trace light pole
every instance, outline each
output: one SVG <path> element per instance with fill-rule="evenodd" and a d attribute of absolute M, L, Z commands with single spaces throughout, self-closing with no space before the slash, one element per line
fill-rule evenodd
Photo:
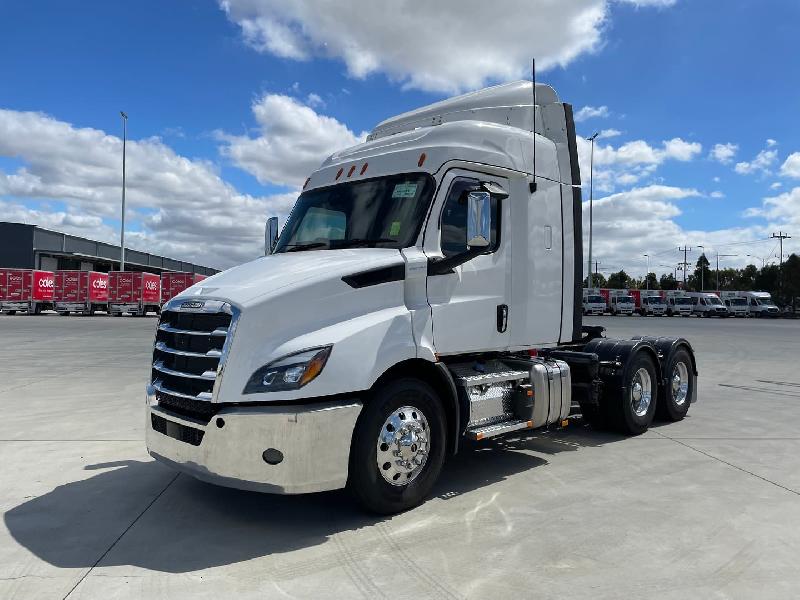
<path fill-rule="evenodd" d="M 592 289 L 592 255 L 593 203 L 593 161 L 594 143 L 596 138 L 600 132 L 596 132 L 586 140 L 591 142 L 590 161 L 590 208 L 589 231 L 588 271 L 587 287 Z"/>
<path fill-rule="evenodd" d="M 646 290 L 650 291 L 649 290 L 649 282 L 650 262 L 650 258 L 649 254 L 644 254 L 643 256 L 647 258 L 647 270 L 645 279 L 646 283 Z"/>
<path fill-rule="evenodd" d="M 756 258 L 762 262 L 762 269 L 764 269 L 766 265 L 767 260 L 773 257 L 771 257 L 763 258 L 759 256 L 750 254 L 745 255 L 748 257 Z"/>
<path fill-rule="evenodd" d="M 734 257 L 739 255 L 733 254 L 720 254 L 718 253 L 716 257 L 716 277 L 717 283 L 716 287 L 718 292 L 720 291 L 719 276 L 719 259 L 721 256 L 724 257 Z"/>
<path fill-rule="evenodd" d="M 122 177 L 122 195 L 120 243 L 121 248 L 120 271 L 125 271 L 125 251 L 124 244 L 125 222 L 125 210 L 126 188 L 126 133 L 128 116 L 125 112 L 121 111 L 120 112 L 123 124 L 123 144 Z"/>

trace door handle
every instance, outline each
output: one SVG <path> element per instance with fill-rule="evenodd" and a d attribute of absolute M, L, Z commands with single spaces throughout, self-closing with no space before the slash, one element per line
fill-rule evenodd
<path fill-rule="evenodd" d="M 503 333 L 507 330 L 508 318 L 508 305 L 502 304 L 497 306 L 497 323 L 497 332 Z"/>

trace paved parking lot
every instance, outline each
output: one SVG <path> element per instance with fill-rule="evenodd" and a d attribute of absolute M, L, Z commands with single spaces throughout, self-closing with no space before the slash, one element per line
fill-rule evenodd
<path fill-rule="evenodd" d="M 696 346 L 700 373 L 699 400 L 682 423 L 656 425 L 645 435 L 630 439 L 594 432 L 577 423 L 562 431 L 523 435 L 470 445 L 447 465 L 433 497 L 418 509 L 386 519 L 359 513 L 344 491 L 286 498 L 219 488 L 179 475 L 149 459 L 143 444 L 143 395 L 156 319 L 91 317 L 0 317 L 0 511 L 0 598 L 291 598 L 295 597 L 480 598 L 794 598 L 800 588 L 800 405 L 800 321 L 723 320 L 599 317 L 586 322 L 605 325 L 612 337 L 638 333 L 684 335 Z"/>

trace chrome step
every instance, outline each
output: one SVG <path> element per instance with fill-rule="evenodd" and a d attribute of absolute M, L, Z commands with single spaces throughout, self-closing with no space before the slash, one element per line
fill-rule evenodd
<path fill-rule="evenodd" d="M 466 430 L 466 438 L 473 440 L 480 440 L 515 431 L 520 430 L 533 428 L 533 421 L 529 420 L 511 420 Z"/>

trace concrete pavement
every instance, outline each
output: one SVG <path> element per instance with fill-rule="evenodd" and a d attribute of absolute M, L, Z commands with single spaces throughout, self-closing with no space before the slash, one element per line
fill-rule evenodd
<path fill-rule="evenodd" d="M 447 464 L 433 497 L 420 508 L 384 520 L 359 512 L 344 491 L 282 498 L 215 487 L 175 473 L 151 460 L 143 448 L 143 388 L 147 378 L 155 319 L 45 316 L 0 317 L 0 465 L 0 598 L 125 598 L 316 597 L 459 598 L 463 597 L 614 598 L 787 598 L 800 589 L 800 433 L 799 321 L 724 320 L 601 317 L 586 322 L 608 326 L 610 336 L 627 337 L 637 333 L 687 336 L 698 353 L 699 401 L 680 424 L 660 424 L 636 439 L 595 432 L 578 424 L 558 432 L 528 434 L 471 444 Z"/>

